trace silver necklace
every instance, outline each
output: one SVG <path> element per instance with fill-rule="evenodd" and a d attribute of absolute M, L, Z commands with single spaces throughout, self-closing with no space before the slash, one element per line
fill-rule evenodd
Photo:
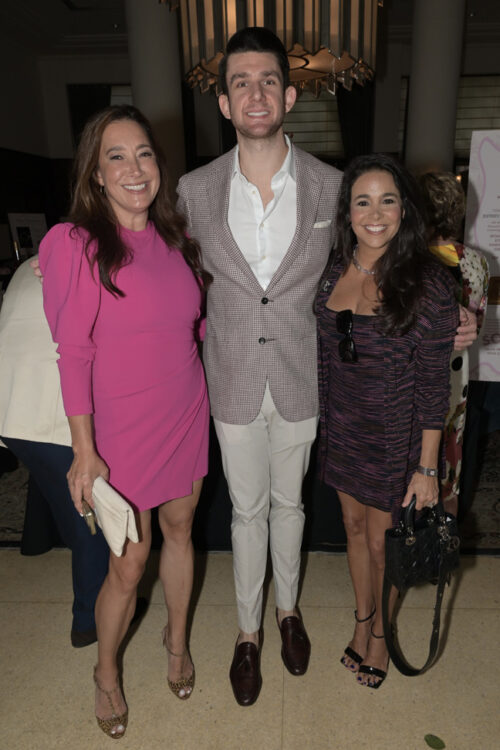
<path fill-rule="evenodd" d="M 371 276 L 375 275 L 375 270 L 370 270 L 363 267 L 359 262 L 356 255 L 357 251 L 357 247 L 356 246 L 353 250 L 353 254 L 352 259 L 353 264 L 357 270 L 367 275 Z"/>

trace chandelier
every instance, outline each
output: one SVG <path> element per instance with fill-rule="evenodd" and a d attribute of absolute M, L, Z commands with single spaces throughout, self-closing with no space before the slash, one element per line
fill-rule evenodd
<path fill-rule="evenodd" d="M 247 26 L 264 26 L 274 31 L 286 48 L 290 65 L 290 80 L 300 94 L 304 90 L 310 91 L 317 97 L 323 88 L 335 95 L 339 84 L 350 91 L 354 82 L 362 85 L 373 78 L 376 48 L 377 6 L 383 5 L 383 0 L 159 0 L 160 3 L 169 2 L 171 10 L 180 9 L 180 15 L 185 78 L 192 88 L 199 86 L 204 93 L 213 87 L 218 94 L 218 67 L 228 40 L 238 30 Z"/>

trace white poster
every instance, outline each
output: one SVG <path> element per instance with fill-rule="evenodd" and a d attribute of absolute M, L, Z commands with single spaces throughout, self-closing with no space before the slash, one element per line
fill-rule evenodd
<path fill-rule="evenodd" d="M 472 133 L 467 200 L 465 235 L 465 244 L 484 253 L 489 265 L 490 279 L 487 313 L 477 344 L 470 349 L 470 378 L 474 380 L 500 381 L 500 129 L 492 131 L 476 131 Z"/>

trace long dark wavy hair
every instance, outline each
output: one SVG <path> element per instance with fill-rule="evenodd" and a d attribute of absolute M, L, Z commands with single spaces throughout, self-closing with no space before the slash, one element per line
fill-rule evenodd
<path fill-rule="evenodd" d="M 168 245 L 181 251 L 185 260 L 206 290 L 213 277 L 202 268 L 199 244 L 186 235 L 186 221 L 176 210 L 169 193 L 169 184 L 165 157 L 153 134 L 150 123 L 137 108 L 128 105 L 108 106 L 90 118 L 84 127 L 79 143 L 73 169 L 73 183 L 72 200 L 69 217 L 76 231 L 81 227 L 87 232 L 86 253 L 90 263 L 97 265 L 101 284 L 115 296 L 125 296 L 116 285 L 116 273 L 131 260 L 132 252 L 124 243 L 120 236 L 118 223 L 105 194 L 101 190 L 96 178 L 102 136 L 106 127 L 116 121 L 129 120 L 138 124 L 144 131 L 155 155 L 160 175 L 160 186 L 157 194 L 149 209 L 149 220 L 153 222 L 158 233 Z M 95 242 L 98 249 L 91 259 L 89 252 L 90 245 Z"/>
<path fill-rule="evenodd" d="M 351 226 L 350 215 L 351 194 L 353 185 L 358 178 L 369 171 L 385 171 L 392 175 L 402 201 L 402 220 L 398 231 L 374 266 L 375 276 L 380 301 L 375 311 L 379 319 L 379 330 L 386 335 L 399 335 L 407 332 L 414 322 L 423 288 L 424 266 L 435 263 L 428 249 L 420 193 L 416 180 L 397 160 L 385 154 L 372 154 L 354 158 L 345 170 L 340 192 L 337 216 L 337 239 L 333 256 L 334 262 L 343 261 L 344 273 L 351 263 L 357 240 Z"/>

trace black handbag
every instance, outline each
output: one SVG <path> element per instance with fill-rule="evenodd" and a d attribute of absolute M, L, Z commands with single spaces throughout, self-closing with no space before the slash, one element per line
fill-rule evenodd
<path fill-rule="evenodd" d="M 402 518 L 398 526 L 387 530 L 385 536 L 385 566 L 382 602 L 382 611 L 385 641 L 392 661 L 401 673 L 408 676 L 413 676 L 423 673 L 434 663 L 439 643 L 440 613 L 445 584 L 449 582 L 451 572 L 459 566 L 459 539 L 456 518 L 450 514 L 445 513 L 441 500 L 432 509 L 428 508 L 423 510 L 418 519 L 415 519 L 416 498 L 414 495 L 409 505 L 404 509 Z M 389 612 L 389 599 L 392 585 L 402 593 L 412 586 L 428 582 L 437 584 L 436 598 L 432 631 L 427 660 L 421 669 L 414 668 L 407 662 L 395 640 L 395 635 Z"/>

